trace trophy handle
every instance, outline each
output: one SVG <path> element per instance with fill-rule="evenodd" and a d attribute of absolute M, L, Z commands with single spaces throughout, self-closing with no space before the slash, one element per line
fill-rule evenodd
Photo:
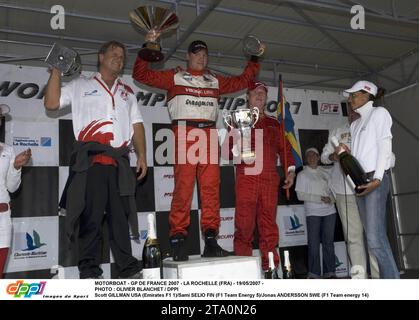
<path fill-rule="evenodd" d="M 255 124 L 258 122 L 259 118 L 259 109 L 255 107 L 253 107 L 252 111 L 252 115 L 253 114 L 255 115 L 256 119 L 252 124 L 252 128 L 254 128 Z"/>
<path fill-rule="evenodd" d="M 234 129 L 234 127 L 229 123 L 232 121 L 232 117 L 230 112 L 224 109 L 222 112 L 223 118 L 224 121 L 226 125 L 232 129 Z M 228 122 L 227 120 L 228 118 Z"/>
<path fill-rule="evenodd" d="M 223 119 L 224 119 L 225 124 L 232 129 L 234 129 L 234 128 L 229 122 L 231 122 L 232 116 L 230 115 L 224 115 Z M 228 118 L 228 121 L 227 120 Z"/>

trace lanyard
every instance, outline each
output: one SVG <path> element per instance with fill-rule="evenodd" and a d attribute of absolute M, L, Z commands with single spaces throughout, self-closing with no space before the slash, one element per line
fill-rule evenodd
<path fill-rule="evenodd" d="M 115 108 L 115 103 L 114 94 L 111 93 L 107 86 L 100 81 L 95 75 L 94 78 L 94 79 L 98 81 L 99 83 L 111 97 L 112 99 L 112 106 L 114 110 Z M 116 92 L 119 84 L 119 82 L 118 81 L 115 87 L 114 93 Z"/>

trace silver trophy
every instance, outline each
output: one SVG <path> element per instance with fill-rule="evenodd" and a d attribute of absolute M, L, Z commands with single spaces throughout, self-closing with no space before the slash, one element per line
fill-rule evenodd
<path fill-rule="evenodd" d="M 246 55 L 259 57 L 263 55 L 265 51 L 265 44 L 262 43 L 256 36 L 252 35 L 247 35 L 243 41 L 243 50 Z"/>
<path fill-rule="evenodd" d="M 150 6 L 140 6 L 129 13 L 130 20 L 138 30 L 146 34 L 146 41 L 143 48 L 139 52 L 139 57 L 147 61 L 154 62 L 163 60 L 164 56 L 161 52 L 161 47 L 158 40 L 161 34 L 166 33 L 177 28 L 179 25 L 179 20 L 176 14 L 172 11 L 166 8 Z"/>
<path fill-rule="evenodd" d="M 241 151 L 240 155 L 243 160 L 255 157 L 255 153 L 251 146 L 251 130 L 257 122 L 259 118 L 259 108 L 254 107 L 250 109 L 240 109 L 233 111 L 223 110 L 223 115 L 224 121 L 226 125 L 233 129 L 239 129 L 241 136 Z"/>
<path fill-rule="evenodd" d="M 75 74 L 81 72 L 81 62 L 80 55 L 74 50 L 70 48 L 61 45 L 55 42 L 47 56 L 45 62 L 52 67 L 60 70 L 63 76 L 71 76 Z"/>

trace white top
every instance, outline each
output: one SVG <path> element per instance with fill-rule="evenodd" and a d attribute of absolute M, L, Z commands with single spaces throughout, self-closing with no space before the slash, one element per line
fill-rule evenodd
<path fill-rule="evenodd" d="M 347 181 L 347 179 L 344 174 L 338 161 L 331 161 L 329 158 L 330 154 L 334 153 L 335 149 L 331 141 L 331 137 L 336 137 L 339 143 L 345 144 L 349 149 L 351 145 L 351 141 L 350 126 L 347 122 L 343 127 L 339 127 L 334 129 L 330 132 L 328 141 L 323 150 L 321 155 L 321 159 L 322 163 L 327 164 L 333 163 L 333 166 L 331 170 L 331 180 L 330 187 L 335 194 L 350 194 L 354 194 L 354 190 L 351 185 Z"/>
<path fill-rule="evenodd" d="M 82 76 L 70 82 L 61 89 L 60 108 L 71 105 L 72 109 L 73 127 L 75 138 L 79 141 L 95 141 L 115 147 L 127 146 L 130 142 L 133 134 L 133 124 L 143 122 L 143 119 L 136 98 L 131 88 L 127 85 L 118 77 L 110 90 L 102 79 L 100 72 L 88 77 Z"/>
<path fill-rule="evenodd" d="M 14 167 L 15 154 L 13 148 L 3 143 L 0 143 L 0 203 L 9 203 L 10 199 L 9 192 L 13 192 L 17 190 L 20 184 L 21 180 L 21 169 L 17 170 Z"/>
<path fill-rule="evenodd" d="M 295 189 L 297 193 L 297 196 L 300 201 L 304 201 L 306 216 L 325 216 L 336 213 L 335 205 L 333 204 L 334 200 L 329 188 L 330 176 L 328 172 L 323 167 L 318 167 L 315 169 L 305 166 L 303 170 L 298 175 Z M 331 203 L 328 204 L 321 201 L 322 196 L 331 198 Z"/>
<path fill-rule="evenodd" d="M 391 134 L 392 119 L 388 111 L 382 107 L 373 107 L 373 102 L 370 101 L 363 106 L 354 110 L 362 116 L 353 122 L 350 127 L 352 139 L 351 148 L 352 155 L 358 160 L 365 172 L 376 171 L 373 178 L 382 179 L 384 171 L 394 166 L 394 156 L 391 149 L 391 145 L 392 133 Z"/>
<path fill-rule="evenodd" d="M 216 121 L 218 115 L 219 81 L 215 76 L 209 73 L 205 73 L 201 75 L 193 75 L 186 71 L 183 70 L 178 72 L 174 76 L 174 83 L 175 87 L 173 91 L 174 96 L 168 96 L 168 109 L 171 120 L 188 119 L 203 119 L 212 121 Z"/>

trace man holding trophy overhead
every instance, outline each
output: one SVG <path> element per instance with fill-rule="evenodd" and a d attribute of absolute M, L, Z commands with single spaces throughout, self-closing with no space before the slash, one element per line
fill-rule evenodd
<path fill-rule="evenodd" d="M 250 152 L 234 145 L 232 150 L 234 156 L 239 157 L 236 169 L 236 198 L 235 221 L 234 248 L 235 254 L 239 256 L 251 256 L 254 230 L 257 223 L 259 234 L 259 248 L 261 252 L 263 270 L 269 270 L 268 254 L 273 251 L 275 266 L 279 266 L 279 257 L 276 249 L 279 240 L 278 227 L 276 223 L 276 218 L 278 199 L 278 189 L 280 180 L 277 171 L 277 160 L 279 155 L 282 161 L 286 156 L 289 160 L 288 175 L 284 183 L 284 189 L 288 189 L 293 185 L 295 176 L 295 166 L 289 142 L 284 145 L 281 136 L 283 132 L 280 124 L 277 119 L 264 113 L 267 97 L 268 88 L 263 82 L 251 82 L 248 87 L 247 98 L 249 109 L 257 109 L 259 114 L 258 121 L 254 122 L 250 135 Z M 242 128 L 237 128 L 228 136 L 226 142 L 230 143 L 229 138 L 239 135 L 236 131 L 240 130 L 241 140 L 246 139 Z M 253 162 L 248 161 L 247 154 L 252 154 Z M 240 143 L 245 146 L 245 140 Z M 241 150 L 240 155 L 236 150 Z"/>
<path fill-rule="evenodd" d="M 139 82 L 147 85 L 166 90 L 168 107 L 175 139 L 175 154 L 174 177 L 175 185 L 169 218 L 170 228 L 170 238 L 173 260 L 178 261 L 188 260 L 188 254 L 184 243 L 187 236 L 187 229 L 190 223 L 190 209 L 196 177 L 198 182 L 201 204 L 201 228 L 205 238 L 204 257 L 221 257 L 230 254 L 219 246 L 216 239 L 219 229 L 220 221 L 219 204 L 219 193 L 220 175 L 218 159 L 218 140 L 215 126 L 219 109 L 218 98 L 223 94 L 239 91 L 247 87 L 248 82 L 254 79 L 259 69 L 259 64 L 256 56 L 249 61 L 244 71 L 240 76 L 230 77 L 216 75 L 207 68 L 208 60 L 208 47 L 204 41 L 197 40 L 190 43 L 187 55 L 187 70 L 179 68 L 175 70 L 155 71 L 150 69 L 149 62 L 144 60 L 140 49 L 133 71 L 133 78 Z M 157 38 L 161 33 L 157 26 L 147 31 L 146 41 L 155 43 Z M 188 160 L 187 155 L 194 152 L 188 152 L 193 145 L 196 149 L 196 144 L 200 145 L 199 149 L 200 157 L 199 162 Z M 207 138 L 196 141 L 189 141 L 185 138 L 191 130 L 199 131 L 199 135 Z M 217 141 L 215 147 L 210 148 L 210 140 Z M 157 20 L 142 17 L 141 21 L 148 21 Z"/>
<path fill-rule="evenodd" d="M 135 199 L 136 181 L 129 164 L 129 146 L 132 142 L 137 155 L 137 169 L 138 179 L 144 178 L 147 170 L 143 120 L 133 90 L 120 78 L 126 59 L 126 47 L 117 41 L 108 41 L 98 51 L 98 71 L 90 76 L 81 76 L 71 81 L 61 88 L 61 75 L 63 71 L 60 66 L 67 49 L 61 54 L 50 54 L 46 62 L 52 65 L 51 74 L 47 85 L 44 103 L 46 109 L 53 110 L 71 106 L 74 133 L 76 140 L 70 162 L 71 170 L 60 205 L 67 209 L 66 222 L 66 232 L 70 241 L 74 240 L 77 222 L 79 225 L 78 241 L 79 247 L 79 266 L 80 278 L 102 278 L 102 271 L 100 267 L 102 251 L 102 223 L 105 210 L 109 231 L 109 243 L 121 278 L 140 278 L 140 262 L 132 256 L 128 220 L 127 216 L 136 217 Z"/>

